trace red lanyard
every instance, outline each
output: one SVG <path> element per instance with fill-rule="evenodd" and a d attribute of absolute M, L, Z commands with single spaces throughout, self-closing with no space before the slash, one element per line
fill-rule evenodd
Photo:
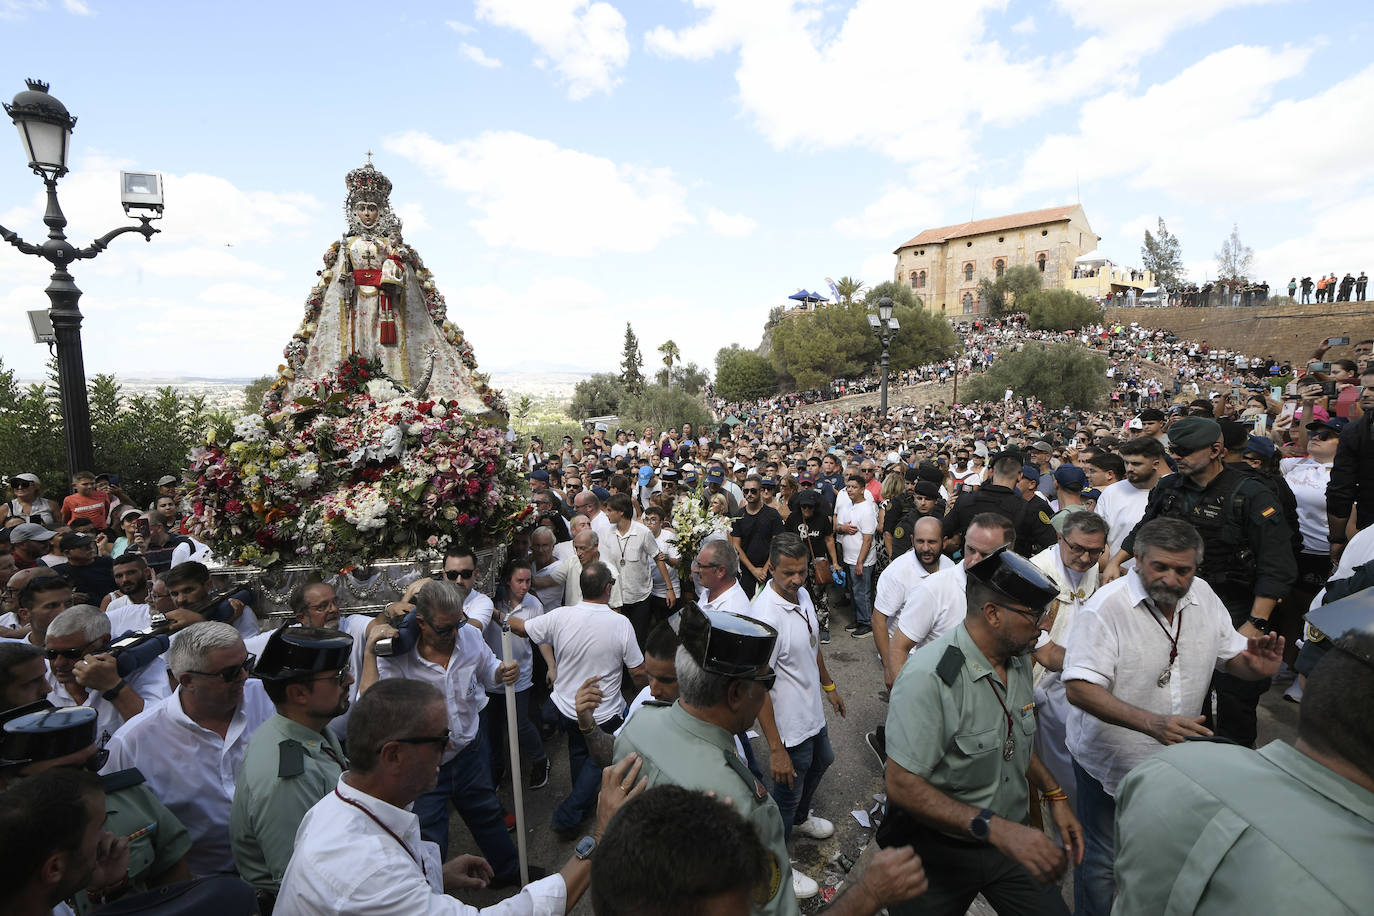
<path fill-rule="evenodd" d="M 341 801 L 358 809 L 381 828 L 402 847 L 410 858 L 422 868 L 422 874 L 427 879 L 427 872 L 422 859 L 417 857 L 400 836 L 399 836 L 363 805 L 342 795 L 335 787 L 334 793 Z"/>
<path fill-rule="evenodd" d="M 1153 608 L 1149 608 L 1150 615 L 1163 632 L 1170 643 L 1169 665 L 1165 667 L 1171 667 L 1178 656 L 1178 642 L 1181 635 L 1181 627 L 1183 610 L 1178 610 L 1176 617 L 1176 631 L 1172 636 L 1163 622 L 1155 613 Z"/>

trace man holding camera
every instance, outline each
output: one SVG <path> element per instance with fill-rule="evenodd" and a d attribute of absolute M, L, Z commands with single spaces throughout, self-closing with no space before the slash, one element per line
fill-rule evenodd
<path fill-rule="evenodd" d="M 494 870 L 496 887 L 518 880 L 517 851 L 505 827 L 504 816 L 492 782 L 487 736 L 479 727 L 479 714 L 487 702 L 486 691 L 517 681 L 519 664 L 502 664 L 490 650 L 476 626 L 469 626 L 464 607 L 472 578 L 426 582 L 415 596 L 415 610 L 396 627 L 384 624 L 373 627 L 367 641 L 359 692 L 361 697 L 379 681 L 395 678 L 428 682 L 442 693 L 447 713 L 448 741 L 442 751 L 437 783 L 415 799 L 414 811 L 424 840 L 437 844 L 441 857 L 446 856 L 449 836 L 447 802 L 452 802 Z M 392 654 L 379 657 L 378 641 L 389 638 Z"/>
<path fill-rule="evenodd" d="M 119 674 L 115 656 L 108 652 L 111 634 L 110 619 L 93 605 L 81 604 L 64 610 L 48 625 L 45 636 L 46 653 L 56 685 L 46 699 L 56 707 L 86 706 L 96 710 L 98 717 L 97 743 L 102 747 L 129 720 L 149 706 L 161 701 L 170 694 L 165 663 L 160 656 L 129 675 L 127 680 Z"/>

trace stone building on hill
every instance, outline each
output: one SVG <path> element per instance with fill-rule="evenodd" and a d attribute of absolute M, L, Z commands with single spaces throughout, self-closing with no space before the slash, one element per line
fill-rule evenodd
<path fill-rule="evenodd" d="M 1097 248 L 1100 237 L 1093 232 L 1080 205 L 1071 205 L 991 218 L 925 230 L 896 249 L 895 281 L 908 284 L 929 310 L 950 316 L 983 314 L 986 306 L 979 301 L 978 285 L 981 278 L 998 279 L 1006 269 L 1019 265 L 1035 265 L 1044 275 L 1044 288 L 1064 288 L 1072 277 L 1076 259 Z"/>

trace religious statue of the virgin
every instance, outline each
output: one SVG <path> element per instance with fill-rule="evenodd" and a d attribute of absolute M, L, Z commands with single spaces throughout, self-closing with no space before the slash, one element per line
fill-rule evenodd
<path fill-rule="evenodd" d="M 390 206 L 391 181 L 372 166 L 368 163 L 347 173 L 345 212 L 348 232 L 325 253 L 320 279 L 307 298 L 305 317 L 284 352 L 286 361 L 264 403 L 268 406 L 308 392 L 313 380 L 329 375 L 350 354 L 380 361 L 386 373 L 400 386 L 428 399 L 456 400 L 463 413 L 494 418 L 507 412 L 500 393 L 489 387 L 461 330 L 447 320 L 445 301 L 416 251 L 402 240 L 401 221 Z"/>

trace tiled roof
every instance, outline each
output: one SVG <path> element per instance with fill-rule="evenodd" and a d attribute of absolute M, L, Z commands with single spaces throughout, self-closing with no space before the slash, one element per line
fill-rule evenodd
<path fill-rule="evenodd" d="M 949 240 L 999 231 L 1064 221 L 1070 218 L 1079 205 L 1070 205 L 1008 215 L 925 230 L 900 246 L 898 250 L 915 245 L 942 243 Z"/>

